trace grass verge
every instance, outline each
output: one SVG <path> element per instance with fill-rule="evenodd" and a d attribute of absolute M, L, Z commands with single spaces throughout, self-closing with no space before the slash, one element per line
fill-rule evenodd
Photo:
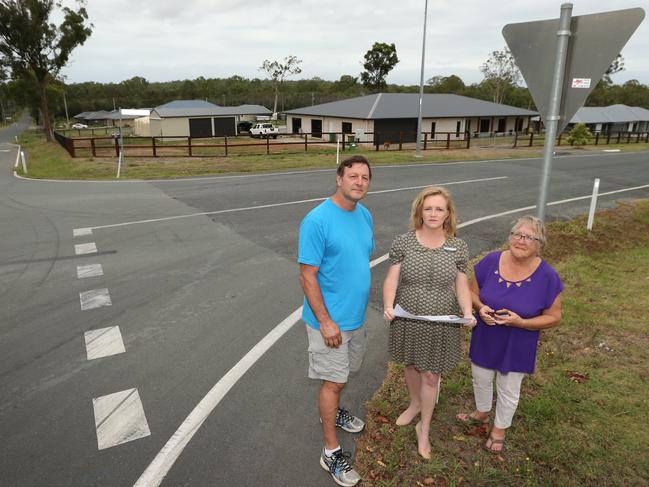
<path fill-rule="evenodd" d="M 366 433 L 358 440 L 355 467 L 364 478 L 363 485 L 379 486 L 534 485 L 580 486 L 589 485 L 649 485 L 649 412 L 646 406 L 649 375 L 649 273 L 649 201 L 644 200 L 599 212 L 592 232 L 585 231 L 586 217 L 549 224 L 549 245 L 544 257 L 556 268 L 564 281 L 563 320 L 559 327 L 542 333 L 535 374 L 524 380 L 519 407 L 508 434 L 505 452 L 499 456 L 483 451 L 487 428 L 458 424 L 454 418 L 458 411 L 472 411 L 474 406 L 469 364 L 464 363 L 442 381 L 442 391 L 431 428 L 432 460 L 426 461 L 417 455 L 414 426 L 396 427 L 393 421 L 407 405 L 407 393 L 400 366 L 390 363 L 384 384 L 369 402 Z M 468 331 L 463 344 L 468 348 Z"/>
<path fill-rule="evenodd" d="M 122 170 L 122 178 L 133 179 L 151 179 L 196 176 L 237 172 L 238 173 L 281 171 L 317 168 L 333 168 L 335 164 L 335 147 L 312 145 L 307 152 L 299 152 L 295 146 L 273 148 L 277 153 L 237 154 L 226 157 L 193 158 L 185 157 L 127 157 Z M 114 179 L 117 171 L 117 157 L 73 158 L 55 142 L 47 143 L 40 131 L 28 131 L 18 139 L 28 155 L 28 169 L 30 177 L 44 179 Z M 510 149 L 504 148 L 475 146 L 470 149 L 424 151 L 422 158 L 416 158 L 413 150 L 402 150 L 377 151 L 358 148 L 341 153 L 341 159 L 353 154 L 365 154 L 374 165 L 426 163 L 436 162 L 440 163 L 464 160 L 478 160 L 541 157 L 542 147 Z M 623 150 L 649 150 L 648 143 L 614 146 Z M 197 146 L 195 152 L 200 154 L 201 148 Z M 278 152 L 284 150 L 292 152 Z"/>

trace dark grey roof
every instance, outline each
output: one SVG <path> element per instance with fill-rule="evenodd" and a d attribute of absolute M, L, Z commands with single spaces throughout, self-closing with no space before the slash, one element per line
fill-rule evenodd
<path fill-rule="evenodd" d="M 78 114 L 73 116 L 73 118 L 78 119 L 85 119 L 85 117 L 89 114 L 93 112 L 82 112 Z"/>
<path fill-rule="evenodd" d="M 103 110 L 99 110 L 101 111 L 90 112 L 86 113 L 85 117 L 83 118 L 86 120 L 104 120 L 109 118 L 110 112 Z"/>
<path fill-rule="evenodd" d="M 327 116 L 344 118 L 367 119 L 412 118 L 418 117 L 419 94 L 413 93 L 381 93 L 286 111 L 285 114 L 298 115 Z M 425 94 L 423 98 L 423 109 L 422 113 L 424 118 L 477 117 L 506 116 L 535 116 L 537 112 L 452 94 Z"/>
<path fill-rule="evenodd" d="M 203 100 L 176 100 L 152 109 L 162 118 L 196 116 L 217 116 L 240 115 L 266 115 L 272 113 L 266 108 L 259 105 L 243 105 L 236 107 L 222 107 Z"/>
<path fill-rule="evenodd" d="M 587 124 L 602 123 L 618 123 L 642 121 L 649 121 L 649 110 L 639 107 L 631 107 L 621 104 L 602 107 L 584 107 L 580 108 L 570 121 L 570 123 L 583 123 Z"/>

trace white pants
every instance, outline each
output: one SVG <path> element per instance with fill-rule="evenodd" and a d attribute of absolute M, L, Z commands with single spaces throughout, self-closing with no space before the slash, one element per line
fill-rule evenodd
<path fill-rule="evenodd" d="M 511 426 L 512 419 L 517 408 L 520 395 L 520 390 L 522 381 L 525 374 L 517 372 L 511 372 L 504 374 L 494 370 L 483 368 L 472 363 L 472 377 L 476 407 L 479 412 L 489 412 L 492 408 L 494 375 L 496 379 L 496 390 L 497 394 L 496 405 L 496 412 L 494 422 L 494 426 L 501 429 L 505 429 Z"/>

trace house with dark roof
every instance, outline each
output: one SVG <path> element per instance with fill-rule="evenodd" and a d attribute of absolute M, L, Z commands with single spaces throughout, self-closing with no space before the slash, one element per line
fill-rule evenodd
<path fill-rule="evenodd" d="M 569 127 L 565 130 L 569 130 L 571 126 L 577 123 L 582 123 L 586 125 L 593 134 L 598 133 L 602 133 L 606 134 L 623 132 L 640 133 L 645 133 L 649 131 L 649 110 L 639 107 L 631 107 L 621 104 L 617 104 L 604 107 L 583 107 L 579 109 L 569 122 Z"/>
<path fill-rule="evenodd" d="M 416 140 L 417 122 L 419 107 L 419 94 L 409 93 L 379 93 L 370 95 L 286 111 L 288 131 L 294 133 L 309 133 L 316 137 L 321 137 L 323 133 L 333 132 L 354 134 L 362 140 L 377 143 L 401 141 L 411 142 Z M 464 139 L 466 133 L 476 136 L 494 133 L 508 133 L 526 130 L 530 123 L 530 118 L 539 114 L 533 111 L 452 94 L 424 94 L 422 108 L 422 132 L 427 133 L 429 138 L 446 138 L 449 132 L 455 139 Z"/>
<path fill-rule="evenodd" d="M 237 132 L 237 122 L 244 120 L 255 120 L 257 116 L 271 116 L 271 110 L 259 105 L 243 105 L 231 107 L 224 107 L 202 100 L 176 100 L 154 108 L 149 115 L 148 133 L 138 133 L 138 128 L 136 123 L 136 135 L 158 136 L 205 137 L 235 135 Z"/>

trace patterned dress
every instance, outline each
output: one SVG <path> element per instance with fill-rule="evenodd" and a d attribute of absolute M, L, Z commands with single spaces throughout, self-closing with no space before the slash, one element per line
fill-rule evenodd
<path fill-rule="evenodd" d="M 417 315 L 445 315 L 461 313 L 455 292 L 455 280 L 457 272 L 467 273 L 468 259 L 468 246 L 463 240 L 450 236 L 440 248 L 432 249 L 422 246 L 417 240 L 414 230 L 395 238 L 389 253 L 389 261 L 391 265 L 400 264 L 400 280 L 397 288 L 395 302 L 408 312 Z M 407 365 L 413 365 L 420 371 L 431 371 L 435 373 L 449 373 L 461 359 L 461 349 L 460 330 L 457 325 L 446 323 L 436 323 L 397 317 L 391 322 L 389 342 L 389 351 L 393 361 Z"/>

